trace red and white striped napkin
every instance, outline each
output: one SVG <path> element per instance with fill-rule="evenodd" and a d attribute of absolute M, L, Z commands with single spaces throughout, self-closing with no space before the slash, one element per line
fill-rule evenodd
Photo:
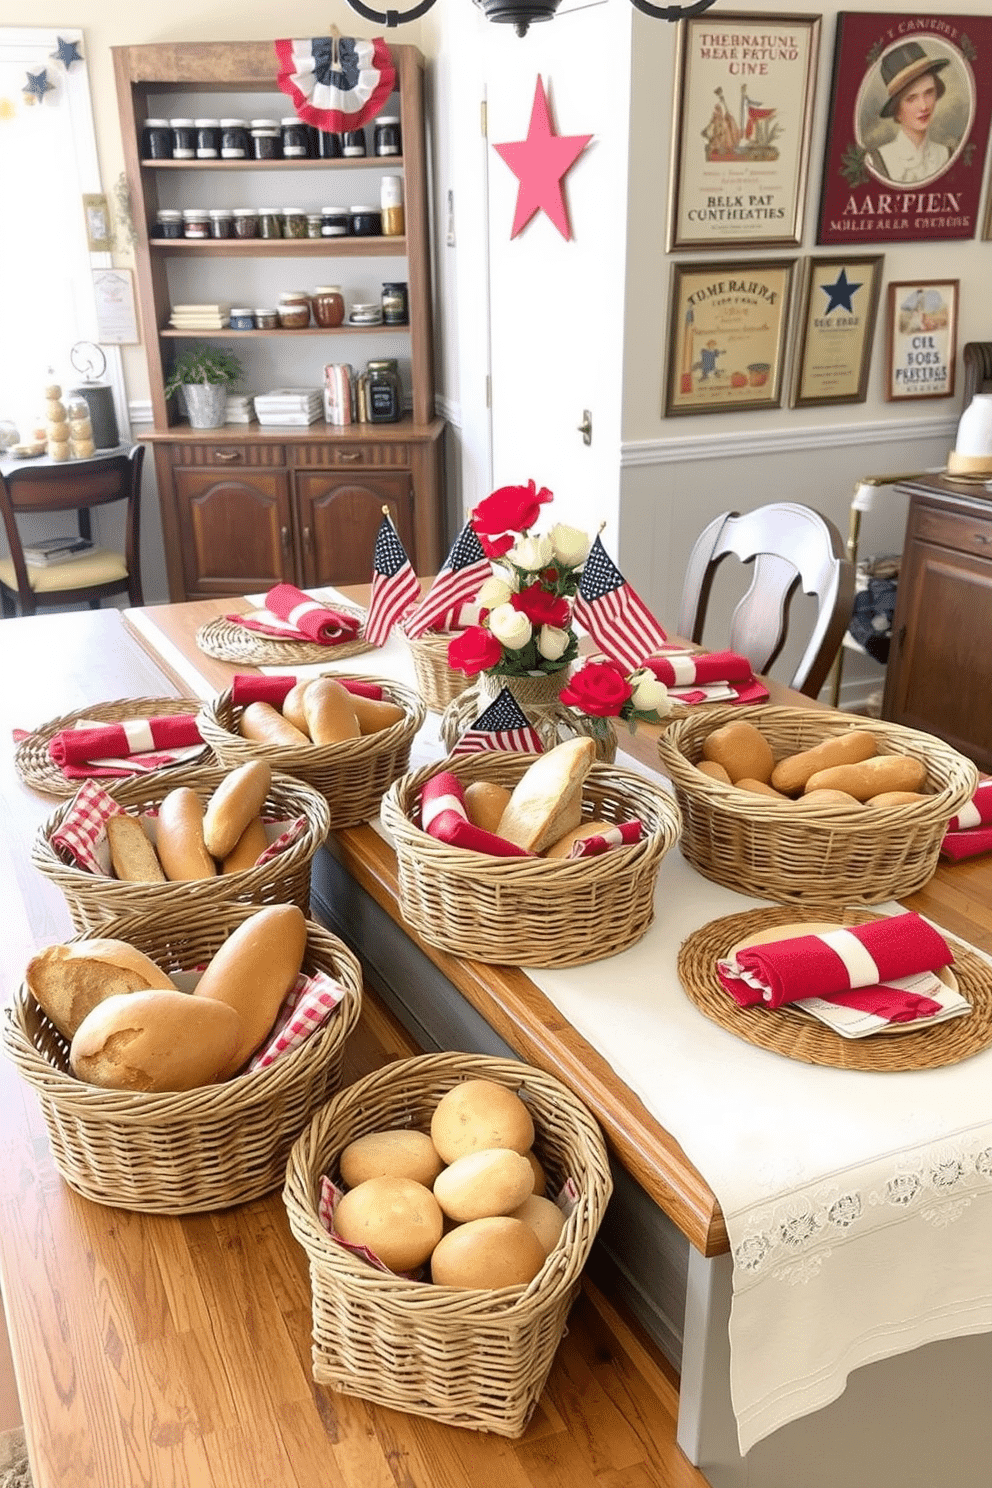
<path fill-rule="evenodd" d="M 225 617 L 230 621 L 252 631 L 279 639 L 309 642 L 330 647 L 356 639 L 361 628 L 361 618 L 346 611 L 327 606 L 293 585 L 283 583 L 275 586 L 265 594 L 265 609 Z"/>
<path fill-rule="evenodd" d="M 279 710 L 286 697 L 299 679 L 291 675 L 267 675 L 259 674 L 236 674 L 232 681 L 232 706 L 244 707 L 253 702 L 265 702 Z M 383 688 L 379 684 L 341 677 L 329 672 L 324 674 L 339 682 L 348 691 L 355 695 L 377 700 L 383 699 Z"/>
<path fill-rule="evenodd" d="M 767 688 L 754 677 L 749 661 L 743 656 L 728 650 L 715 653 L 690 652 L 674 646 L 664 648 L 647 659 L 644 663 L 667 688 L 672 699 L 689 706 L 705 702 L 727 702 L 731 704 L 751 704 L 766 701 L 769 695 Z"/>
<path fill-rule="evenodd" d="M 48 754 L 68 779 L 84 779 L 92 777 L 124 777 L 152 771 L 196 758 L 204 752 L 205 746 L 200 733 L 196 716 L 191 713 L 149 718 L 128 718 L 109 724 L 94 720 L 79 719 L 72 727 L 56 733 L 48 743 Z"/>
<path fill-rule="evenodd" d="M 534 855 L 501 837 L 473 825 L 469 820 L 465 806 L 462 782 L 452 771 L 442 771 L 425 782 L 421 792 L 420 809 L 422 830 L 447 844 L 499 857 L 533 857 Z"/>
<path fill-rule="evenodd" d="M 643 833 L 643 825 L 639 819 L 611 827 L 602 833 L 582 838 L 574 842 L 567 856 L 567 860 L 579 859 L 599 855 L 616 847 L 635 843 L 641 840 Z"/>
<path fill-rule="evenodd" d="M 941 854 L 952 861 L 958 861 L 992 851 L 992 779 L 985 779 L 980 782 L 972 798 L 950 821 L 941 846 Z"/>
<path fill-rule="evenodd" d="M 248 1065 L 248 1073 L 268 1067 L 284 1054 L 298 1047 L 314 1032 L 325 1023 L 340 1003 L 344 995 L 344 988 L 337 980 L 319 972 L 310 977 L 301 972 L 293 988 L 284 1000 L 266 1045 L 254 1055 Z"/>

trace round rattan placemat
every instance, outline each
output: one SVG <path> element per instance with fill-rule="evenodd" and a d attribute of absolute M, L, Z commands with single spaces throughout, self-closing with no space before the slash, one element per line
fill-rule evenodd
<path fill-rule="evenodd" d="M 281 640 L 255 633 L 224 617 L 218 617 L 202 626 L 196 633 L 196 644 L 207 654 L 220 660 L 257 666 L 288 666 L 317 664 L 360 654 L 375 649 L 363 638 L 330 646 L 304 641 Z M 364 622 L 365 612 L 352 606 L 336 604 L 335 609 L 354 615 Z"/>
<path fill-rule="evenodd" d="M 199 706 L 193 699 L 172 697 L 124 699 L 97 704 L 51 720 L 28 733 L 15 747 L 14 766 L 20 779 L 31 788 L 46 795 L 67 798 L 74 796 L 81 785 L 81 779 L 68 779 L 47 751 L 51 739 L 62 730 L 72 728 L 82 719 L 101 724 L 117 723 L 124 719 L 161 717 L 177 714 L 196 714 Z M 190 766 L 212 762 L 212 754 L 208 745 L 204 744 L 201 754 L 195 758 L 188 758 L 163 768 L 174 769 L 182 765 Z"/>
<path fill-rule="evenodd" d="M 953 969 L 961 993 L 972 1006 L 972 1012 L 925 1029 L 893 1036 L 845 1039 L 821 1023 L 781 1010 L 739 1007 L 721 987 L 714 972 L 715 961 L 743 938 L 764 929 L 805 920 L 823 921 L 823 907 L 804 912 L 794 904 L 749 911 L 711 921 L 689 936 L 680 947 L 677 970 L 684 989 L 699 1011 L 726 1030 L 753 1045 L 804 1063 L 869 1072 L 914 1071 L 941 1067 L 964 1060 L 992 1045 L 992 971 L 978 955 L 948 936 L 954 955 Z M 878 916 L 856 910 L 844 910 L 843 919 L 846 924 L 865 924 Z"/>

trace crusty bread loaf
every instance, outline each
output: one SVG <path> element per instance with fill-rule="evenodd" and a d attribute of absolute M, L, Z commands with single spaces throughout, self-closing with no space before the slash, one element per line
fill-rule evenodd
<path fill-rule="evenodd" d="M 215 859 L 223 860 L 232 852 L 249 823 L 260 815 L 271 786 L 272 768 L 266 760 L 256 759 L 247 762 L 230 772 L 212 794 L 207 804 L 203 819 L 203 838 L 208 851 Z"/>
<path fill-rule="evenodd" d="M 220 871 L 225 874 L 245 871 L 254 866 L 258 859 L 268 846 L 268 840 L 265 826 L 261 818 L 257 816 L 247 827 L 232 850 L 223 860 Z"/>
<path fill-rule="evenodd" d="M 71 1039 L 88 1013 L 107 997 L 128 994 L 142 990 L 176 990 L 172 979 L 145 955 L 124 940 L 97 937 L 70 944 L 55 944 L 37 952 L 27 964 L 25 979 L 28 990 L 53 1024 L 66 1038 Z"/>
<path fill-rule="evenodd" d="M 858 764 L 877 754 L 877 743 L 874 735 L 866 730 L 853 729 L 842 735 L 826 740 L 810 749 L 783 758 L 775 767 L 771 776 L 771 784 L 784 794 L 795 795 L 803 790 L 811 776 L 820 771 L 837 766 Z"/>
<path fill-rule="evenodd" d="M 303 700 L 303 707 L 309 735 L 314 744 L 325 745 L 341 742 L 359 737 L 360 729 L 351 694 L 331 677 L 319 677 L 314 680 L 306 690 Z"/>
<path fill-rule="evenodd" d="M 203 837 L 204 805 L 191 787 L 176 787 L 166 795 L 160 805 L 157 823 L 157 852 L 167 879 L 171 881 L 191 881 L 216 876 L 217 866 L 207 849 Z"/>
<path fill-rule="evenodd" d="M 366 735 L 380 731 L 402 721 L 406 715 L 404 709 L 397 704 L 384 699 L 374 699 L 360 696 L 356 694 L 349 694 L 354 712 L 357 717 L 361 734 Z"/>
<path fill-rule="evenodd" d="M 580 823 L 582 812 L 582 785 L 596 757 L 596 744 L 589 736 L 576 736 L 541 755 L 527 768 L 514 788 L 499 823 L 498 834 L 528 851 L 541 853 Z"/>
<path fill-rule="evenodd" d="M 306 690 L 315 679 L 308 677 L 294 684 L 283 700 L 281 712 L 283 717 L 309 739 L 309 735 L 303 707 L 303 700 Z"/>
<path fill-rule="evenodd" d="M 270 746 L 284 748 L 309 747 L 311 743 L 309 736 L 296 727 L 270 704 L 261 701 L 250 703 L 244 708 L 240 719 L 239 730 L 244 738 Z"/>
<path fill-rule="evenodd" d="M 154 847 L 139 818 L 126 813 L 119 813 L 107 818 L 106 829 L 113 872 L 118 880 L 133 882 L 164 882 L 166 877 Z"/>
<path fill-rule="evenodd" d="M 470 822 L 481 829 L 493 833 L 497 833 L 500 821 L 509 801 L 511 792 L 505 787 L 491 781 L 474 781 L 465 786 L 464 793 L 464 805 Z"/>
<path fill-rule="evenodd" d="M 184 1091 L 215 1082 L 227 1066 L 241 1030 L 238 1015 L 225 1005 L 196 998 L 176 990 L 147 990 L 106 998 L 83 1019 L 70 1045 L 70 1066 L 79 1079 L 102 1087 L 134 1091 Z"/>
<path fill-rule="evenodd" d="M 742 778 L 768 782 L 774 767 L 774 758 L 770 744 L 756 727 L 747 721 L 742 720 L 728 723 L 708 734 L 702 744 L 703 759 L 721 764 L 734 784 Z"/>
<path fill-rule="evenodd" d="M 858 764 L 843 765 L 818 771 L 807 780 L 806 790 L 833 789 L 844 791 L 863 802 L 885 792 L 919 792 L 926 781 L 926 766 L 920 761 L 909 756 L 890 754 L 877 755 Z"/>
<path fill-rule="evenodd" d="M 241 923 L 213 956 L 196 987 L 194 996 L 226 1003 L 240 1015 L 240 1035 L 225 1073 L 232 1074 L 241 1068 L 269 1034 L 285 996 L 292 989 L 300 970 L 306 947 L 307 925 L 302 911 L 296 905 L 281 904 L 264 907 Z"/>

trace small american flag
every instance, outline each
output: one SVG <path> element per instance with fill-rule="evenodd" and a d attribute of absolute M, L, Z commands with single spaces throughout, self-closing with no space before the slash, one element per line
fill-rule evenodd
<path fill-rule="evenodd" d="M 598 535 L 585 563 L 574 607 L 574 617 L 604 652 L 632 671 L 667 641 L 667 635 L 609 557 Z"/>
<path fill-rule="evenodd" d="M 491 565 L 471 524 L 467 522 L 456 539 L 439 573 L 418 607 L 405 623 L 404 628 L 409 638 L 417 638 L 430 629 L 443 629 L 452 625 L 463 605 L 475 600 L 481 585 L 492 575 Z"/>
<path fill-rule="evenodd" d="M 420 597 L 420 586 L 409 559 L 394 527 L 387 514 L 381 523 L 374 548 L 372 585 L 364 632 L 365 641 L 374 646 L 380 646 L 385 643 L 393 626 Z"/>
<path fill-rule="evenodd" d="M 457 742 L 451 752 L 453 756 L 491 750 L 514 752 L 543 753 L 543 745 L 539 736 L 509 689 L 504 687 L 496 698 Z"/>

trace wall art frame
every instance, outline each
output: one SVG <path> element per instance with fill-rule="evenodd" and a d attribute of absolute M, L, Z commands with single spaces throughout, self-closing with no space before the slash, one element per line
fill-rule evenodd
<path fill-rule="evenodd" d="M 801 297 L 791 403 L 795 407 L 861 402 L 866 400 L 882 278 L 883 255 L 851 254 L 847 256 L 814 256 L 806 261 Z"/>
<path fill-rule="evenodd" d="M 885 397 L 889 402 L 949 397 L 954 394 L 959 300 L 959 280 L 902 281 L 889 283 L 887 294 L 887 319 Z"/>
<path fill-rule="evenodd" d="M 820 41 L 821 16 L 724 13 L 679 20 L 670 177 L 668 251 L 708 250 L 739 246 L 762 248 L 799 246 L 803 235 L 813 106 Z"/>

